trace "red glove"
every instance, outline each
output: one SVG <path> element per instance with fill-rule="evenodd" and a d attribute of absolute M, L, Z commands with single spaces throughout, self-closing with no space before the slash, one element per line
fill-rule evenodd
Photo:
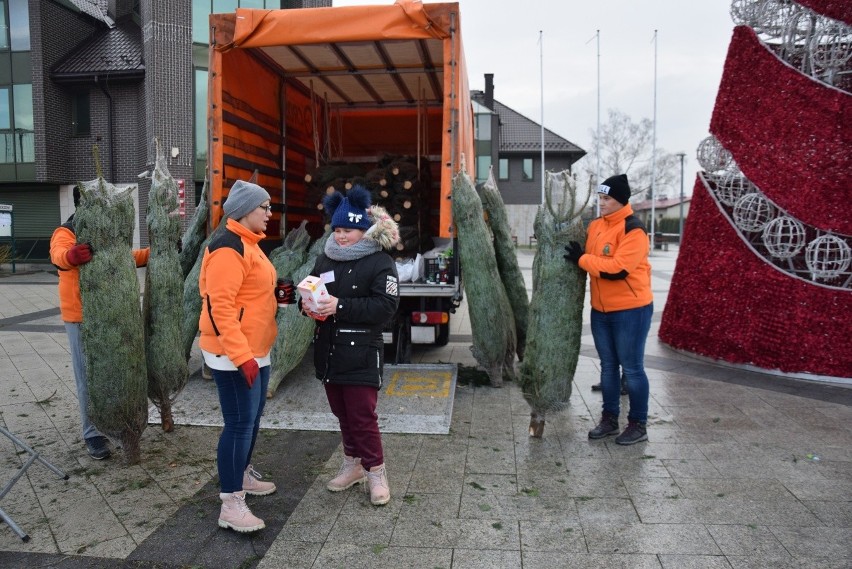
<path fill-rule="evenodd" d="M 257 361 L 253 358 L 252 358 L 239 366 L 239 370 L 245 379 L 249 389 L 251 389 L 255 380 L 259 374 L 259 367 Z"/>
<path fill-rule="evenodd" d="M 90 244 L 86 243 L 76 245 L 67 251 L 67 259 L 70 264 L 74 266 L 78 266 L 91 261 L 93 255 L 93 251 Z"/>

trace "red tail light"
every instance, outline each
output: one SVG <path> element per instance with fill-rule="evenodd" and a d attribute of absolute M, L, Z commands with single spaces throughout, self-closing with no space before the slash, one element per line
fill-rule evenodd
<path fill-rule="evenodd" d="M 411 312 L 411 322 L 415 325 L 421 325 L 430 324 L 435 325 L 448 323 L 449 319 L 449 314 L 445 312 L 437 312 L 430 311 L 426 312 Z"/>

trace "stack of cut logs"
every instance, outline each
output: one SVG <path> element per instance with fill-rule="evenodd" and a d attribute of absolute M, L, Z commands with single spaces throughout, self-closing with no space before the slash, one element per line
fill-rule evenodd
<path fill-rule="evenodd" d="M 318 209 L 323 210 L 322 200 L 327 195 L 339 190 L 344 195 L 353 185 L 361 184 L 371 192 L 372 203 L 384 207 L 399 225 L 400 239 L 394 257 L 399 260 L 413 257 L 434 245 L 428 234 L 428 224 L 424 216 L 428 214 L 428 195 L 431 185 L 431 176 L 428 162 L 423 158 L 418 169 L 416 157 L 400 156 L 386 156 L 380 160 L 375 168 L 366 172 L 360 165 L 347 163 L 330 163 L 319 167 L 312 173 L 305 176 L 308 194 L 317 204 Z"/>

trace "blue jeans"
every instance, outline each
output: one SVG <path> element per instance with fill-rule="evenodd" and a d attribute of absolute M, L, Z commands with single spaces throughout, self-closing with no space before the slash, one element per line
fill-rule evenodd
<path fill-rule="evenodd" d="M 263 366 L 251 389 L 239 371 L 227 371 L 212 369 L 212 375 L 217 387 L 224 423 L 224 428 L 220 436 L 217 452 L 217 465 L 222 493 L 241 492 L 244 472 L 250 463 L 265 403 L 270 373 L 270 366 Z"/>
<path fill-rule="evenodd" d="M 81 323 L 69 322 L 64 322 L 65 327 L 69 342 L 69 346 L 78 397 L 83 439 L 87 440 L 102 435 L 93 424 L 88 415 L 88 405 L 89 399 L 87 383 L 86 364 L 82 346 Z"/>
<path fill-rule="evenodd" d="M 628 420 L 645 424 L 647 420 L 649 393 L 649 383 L 644 368 L 644 351 L 653 312 L 653 302 L 645 307 L 604 313 L 593 309 L 591 313 L 591 327 L 594 341 L 601 363 L 601 384 L 603 399 L 603 411 L 617 417 L 620 412 L 620 367 L 626 379 L 629 402 Z"/>

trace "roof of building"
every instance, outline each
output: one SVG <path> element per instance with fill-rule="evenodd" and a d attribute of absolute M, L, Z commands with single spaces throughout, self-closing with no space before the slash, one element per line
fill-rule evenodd
<path fill-rule="evenodd" d="M 70 53 L 66 58 L 55 65 L 51 71 L 51 78 L 57 82 L 71 82 L 90 79 L 94 76 L 108 76 L 113 79 L 120 78 L 131 79 L 144 77 L 143 46 L 141 29 L 130 17 L 112 27 L 105 29 L 93 35 Z"/>
<path fill-rule="evenodd" d="M 655 209 L 666 209 L 672 207 L 677 206 L 681 203 L 681 199 L 679 197 L 675 198 L 657 199 L 654 205 Z M 644 200 L 644 201 L 632 204 L 631 206 L 634 212 L 639 211 L 650 210 L 652 206 L 651 200 Z M 685 196 L 683 200 L 685 204 L 691 201 L 691 196 Z"/>
<path fill-rule="evenodd" d="M 541 150 L 541 125 L 495 99 L 493 111 L 498 114 L 500 123 L 500 145 L 499 152 L 535 152 Z M 585 150 L 564 138 L 545 128 L 544 133 L 544 144 L 546 152 L 561 152 L 578 154 L 577 159 L 586 154 Z M 476 103 L 483 104 L 485 94 L 481 91 L 472 91 L 471 96 Z"/>
<path fill-rule="evenodd" d="M 83 13 L 104 23 L 111 27 L 115 24 L 106 12 L 106 3 L 102 0 L 56 0 L 57 3 L 77 12 Z"/>

